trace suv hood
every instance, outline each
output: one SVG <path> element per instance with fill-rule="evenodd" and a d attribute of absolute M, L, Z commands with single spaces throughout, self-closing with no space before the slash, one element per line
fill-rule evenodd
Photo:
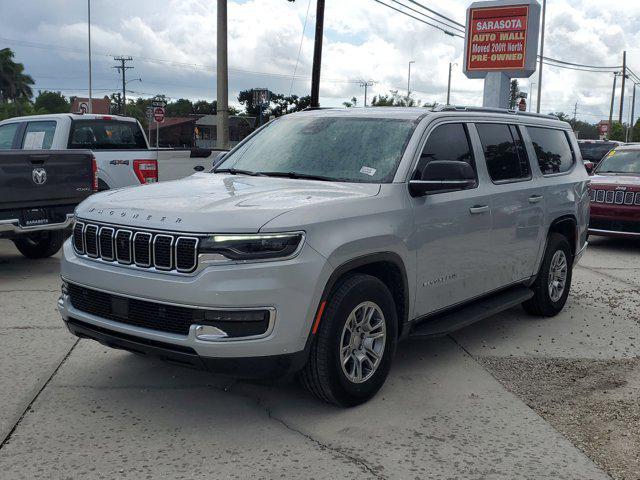
<path fill-rule="evenodd" d="M 640 187 L 640 175 L 627 175 L 621 174 L 603 175 L 595 174 L 590 178 L 592 186 L 609 186 L 613 187 L 620 186 L 631 186 Z"/>
<path fill-rule="evenodd" d="M 181 180 L 151 184 L 103 192 L 92 196 L 78 206 L 76 213 L 79 218 L 100 222 L 134 227 L 197 233 L 256 233 L 265 224 L 278 216 L 294 209 L 312 206 L 338 208 L 334 204 L 356 198 L 375 196 L 380 192 L 380 184 L 347 183 L 223 174 L 200 173 Z"/>

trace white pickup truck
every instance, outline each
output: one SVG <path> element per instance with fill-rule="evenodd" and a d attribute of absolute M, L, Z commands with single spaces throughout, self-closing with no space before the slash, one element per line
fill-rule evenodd
<path fill-rule="evenodd" d="M 19 117 L 0 122 L 0 150 L 14 149 L 19 150 L 90 150 L 94 153 L 98 182 L 98 189 L 103 190 L 176 179 L 185 177 L 197 172 L 210 170 L 221 152 L 217 151 L 158 149 L 151 149 L 140 123 L 134 118 L 111 115 L 86 114 L 82 115 L 69 113 Z"/>

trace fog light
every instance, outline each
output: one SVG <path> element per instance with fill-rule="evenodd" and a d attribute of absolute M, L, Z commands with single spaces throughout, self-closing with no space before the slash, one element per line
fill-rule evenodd
<path fill-rule="evenodd" d="M 64 295 L 68 295 L 68 284 L 66 281 L 62 281 L 61 288 L 61 293 Z"/>

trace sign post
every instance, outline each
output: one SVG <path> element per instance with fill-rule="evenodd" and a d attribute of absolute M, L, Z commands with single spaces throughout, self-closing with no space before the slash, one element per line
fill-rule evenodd
<path fill-rule="evenodd" d="M 152 117 L 156 124 L 156 150 L 160 149 L 159 148 L 159 130 L 160 124 L 164 122 L 166 111 L 166 100 L 157 97 L 152 100 L 151 105 L 151 111 Z"/>
<path fill-rule="evenodd" d="M 467 25 L 465 37 L 465 55 L 464 72 L 468 78 L 481 78 L 485 79 L 483 102 L 483 106 L 488 107 L 508 108 L 509 102 L 510 82 L 512 78 L 528 78 L 536 71 L 541 7 L 537 0 L 493 0 L 489 1 L 474 2 L 467 10 Z"/>

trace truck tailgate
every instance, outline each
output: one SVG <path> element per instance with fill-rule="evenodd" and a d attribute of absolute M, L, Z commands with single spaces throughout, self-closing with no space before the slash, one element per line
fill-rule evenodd
<path fill-rule="evenodd" d="M 92 169 L 92 152 L 85 150 L 65 151 L 42 151 L 8 150 L 0 152 L 0 210 L 21 210 L 27 208 L 61 205 L 77 204 L 92 193 L 93 174 Z"/>

